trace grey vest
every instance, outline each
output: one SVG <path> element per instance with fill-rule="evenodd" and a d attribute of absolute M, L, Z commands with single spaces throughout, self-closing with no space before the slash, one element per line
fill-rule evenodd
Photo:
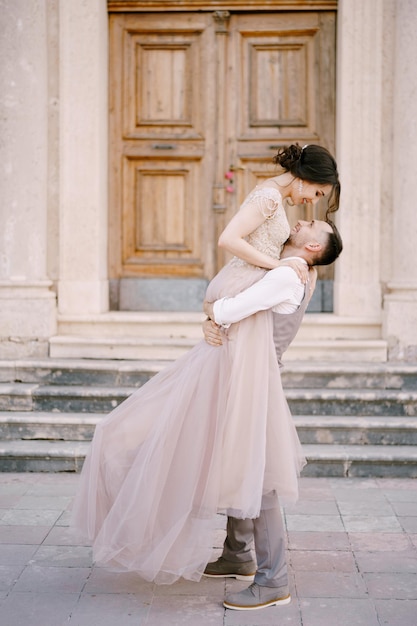
<path fill-rule="evenodd" d="M 307 282 L 305 286 L 304 296 L 300 305 L 293 313 L 287 314 L 282 314 L 273 312 L 273 335 L 278 363 L 281 368 L 282 366 L 282 356 L 294 338 L 301 324 L 308 302 L 308 298 L 306 297 L 307 287 L 309 287 L 309 282 Z"/>

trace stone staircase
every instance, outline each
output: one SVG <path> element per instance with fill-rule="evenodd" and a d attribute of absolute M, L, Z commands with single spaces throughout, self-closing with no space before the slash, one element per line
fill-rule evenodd
<path fill-rule="evenodd" d="M 287 398 L 309 463 L 302 473 L 308 476 L 364 476 L 417 477 L 417 365 L 378 363 L 326 363 L 289 361 L 283 371 L 283 382 Z M 148 360 L 134 361 L 130 360 L 50 359 L 0 362 L 0 471 L 80 471 L 90 441 L 98 421 L 137 388 L 162 368 L 168 361 Z"/>
<path fill-rule="evenodd" d="M 201 313 L 191 312 L 147 312 L 112 311 L 100 314 L 80 316 L 60 315 L 58 319 L 58 333 L 49 340 L 49 356 L 55 359 L 130 359 L 134 360 L 175 359 L 183 354 L 202 338 L 201 323 L 205 316 Z M 310 313 L 305 316 L 295 339 L 286 352 L 286 361 L 312 361 L 319 362 L 330 360 L 337 362 L 387 362 L 387 342 L 382 338 L 381 322 L 380 318 L 354 318 L 322 313 L 316 314 Z"/>

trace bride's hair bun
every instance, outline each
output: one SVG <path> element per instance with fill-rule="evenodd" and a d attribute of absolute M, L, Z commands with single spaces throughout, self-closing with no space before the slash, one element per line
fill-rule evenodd
<path fill-rule="evenodd" d="M 300 160 L 302 153 L 303 149 L 297 144 L 291 144 L 291 145 L 281 148 L 278 152 L 273 158 L 273 163 L 281 165 L 285 170 L 292 171 L 295 164 Z"/>

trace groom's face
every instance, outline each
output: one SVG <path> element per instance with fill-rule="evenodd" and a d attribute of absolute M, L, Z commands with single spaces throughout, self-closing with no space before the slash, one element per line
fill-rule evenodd
<path fill-rule="evenodd" d="M 314 241 L 322 243 L 324 240 L 326 235 L 332 232 L 332 228 L 326 221 L 314 220 L 309 221 L 299 220 L 295 226 L 291 229 L 289 241 L 293 246 L 301 248 L 307 243 Z"/>

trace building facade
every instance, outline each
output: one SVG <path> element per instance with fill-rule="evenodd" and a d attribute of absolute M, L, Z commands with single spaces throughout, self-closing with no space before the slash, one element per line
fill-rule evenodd
<path fill-rule="evenodd" d="M 245 192 L 268 172 L 265 165 L 267 151 L 289 141 L 323 143 L 336 155 L 342 182 L 342 202 L 336 219 L 345 248 L 330 277 L 333 289 L 333 311 L 308 315 L 300 334 L 305 347 L 293 357 L 326 359 L 338 339 L 344 345 L 329 358 L 346 360 L 417 361 L 417 229 L 413 206 L 417 157 L 417 74 L 413 66 L 416 55 L 417 4 L 412 0 L 228 0 L 181 0 L 0 0 L 1 18 L 1 106 L 0 358 L 111 356 L 141 358 L 145 354 L 131 344 L 123 349 L 123 337 L 143 334 L 143 322 L 199 323 L 198 306 L 208 280 L 224 260 L 215 249 L 217 235 Z M 265 80 L 266 72 L 286 89 L 278 104 L 273 100 Z"/>

